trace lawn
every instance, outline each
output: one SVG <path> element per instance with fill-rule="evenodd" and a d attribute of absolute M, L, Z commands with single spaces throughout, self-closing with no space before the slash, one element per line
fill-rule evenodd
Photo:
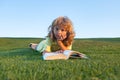
<path fill-rule="evenodd" d="M 85 54 L 90 58 L 88 59 L 78 59 L 60 60 L 46 61 L 42 60 L 42 56 L 40 53 L 30 49 L 28 46 L 29 43 L 33 42 L 37 43 L 41 41 L 43 39 L 37 38 L 0 38 L 0 79 L 3 80 L 120 80 L 120 38 L 101 38 L 75 39 L 73 45 L 73 50 L 75 50 L 81 52 Z"/>

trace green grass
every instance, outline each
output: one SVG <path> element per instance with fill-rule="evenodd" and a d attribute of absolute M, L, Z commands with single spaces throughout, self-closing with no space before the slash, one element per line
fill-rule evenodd
<path fill-rule="evenodd" d="M 85 54 L 90 58 L 88 59 L 78 59 L 60 60 L 46 61 L 42 60 L 41 56 L 43 56 L 40 53 L 32 50 L 28 47 L 28 44 L 32 42 L 36 42 L 37 43 L 43 39 L 33 38 L 0 38 L 0 80 L 120 80 L 120 38 L 110 38 L 82 39 L 75 39 L 74 43 L 73 44 L 73 50 L 79 51 Z"/>

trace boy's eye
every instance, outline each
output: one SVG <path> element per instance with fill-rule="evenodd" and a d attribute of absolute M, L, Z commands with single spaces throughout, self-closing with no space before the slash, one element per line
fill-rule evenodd
<path fill-rule="evenodd" d="M 55 29 L 58 31 L 58 28 Z"/>

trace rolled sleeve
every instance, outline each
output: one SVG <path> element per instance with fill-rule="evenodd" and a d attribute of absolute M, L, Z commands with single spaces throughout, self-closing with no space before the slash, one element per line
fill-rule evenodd
<path fill-rule="evenodd" d="M 50 52 L 51 51 L 51 47 L 49 46 L 51 46 L 50 42 L 51 44 L 50 39 L 46 38 L 46 40 L 41 41 L 36 48 L 37 51 L 41 52 L 46 51 Z"/>

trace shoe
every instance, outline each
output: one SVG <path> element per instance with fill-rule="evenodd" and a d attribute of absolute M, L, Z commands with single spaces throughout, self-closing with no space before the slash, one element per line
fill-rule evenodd
<path fill-rule="evenodd" d="M 32 47 L 32 43 L 30 43 L 29 45 L 30 49 Z"/>

